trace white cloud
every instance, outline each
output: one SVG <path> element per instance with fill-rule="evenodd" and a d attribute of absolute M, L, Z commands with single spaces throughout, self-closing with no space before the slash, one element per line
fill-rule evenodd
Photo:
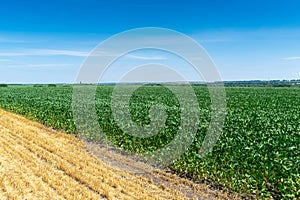
<path fill-rule="evenodd" d="M 235 42 L 247 42 L 252 41 L 250 42 L 275 41 L 299 41 L 300 32 L 300 28 L 288 29 L 289 28 L 281 29 L 266 29 L 250 29 L 246 30 L 236 29 L 219 29 L 199 32 L 190 34 L 192 35 L 190 36 L 200 42 L 207 43 L 214 43 Z"/>
<path fill-rule="evenodd" d="M 73 66 L 73 64 L 61 63 L 54 63 L 50 64 L 25 64 L 21 66 L 23 67 L 64 67 Z"/>
<path fill-rule="evenodd" d="M 60 50 L 44 49 L 37 49 L 33 51 L 37 53 L 37 54 L 46 55 L 61 55 L 70 56 L 85 57 L 89 55 L 89 52 L 80 51 L 66 50 Z"/>
<path fill-rule="evenodd" d="M 7 59 L 0 59 L 0 62 L 9 62 L 13 60 Z"/>
<path fill-rule="evenodd" d="M 209 39 L 205 39 L 201 40 L 200 38 L 199 42 L 202 43 L 220 43 L 231 42 L 235 42 L 235 40 L 233 39 L 217 38 L 207 38 Z"/>
<path fill-rule="evenodd" d="M 9 37 L 5 37 L 1 36 L 3 37 L 0 36 L 0 43 L 27 43 L 40 42 L 40 40 L 32 40 L 22 39 L 18 39 Z"/>
<path fill-rule="evenodd" d="M 148 60 L 166 60 L 167 58 L 163 56 L 145 56 L 135 55 L 129 54 L 124 57 L 126 57 L 135 59 Z"/>
<path fill-rule="evenodd" d="M 0 52 L 0 56 L 4 56 L 8 57 L 15 56 L 52 56 L 59 55 L 70 56 L 81 57 L 85 57 L 89 55 L 89 52 L 82 51 L 66 50 L 48 49 L 24 49 L 23 51 L 13 52 Z"/>
<path fill-rule="evenodd" d="M 293 57 L 287 57 L 281 59 L 285 60 L 300 60 L 300 56 L 297 56 Z"/>
<path fill-rule="evenodd" d="M 89 51 L 77 51 L 73 50 L 53 49 L 24 49 L 20 50 L 11 52 L 0 52 L 0 56 L 3 57 L 8 57 L 29 56 L 72 56 L 76 57 L 99 56 L 117 56 L 120 55 L 114 52 L 99 51 L 95 52 L 91 56 Z M 157 55 L 142 55 L 128 54 L 123 56 L 126 58 L 136 59 L 145 60 L 165 60 L 168 58 L 163 56 Z M 0 61 L 9 61 L 9 59 L 0 59 Z"/>
<path fill-rule="evenodd" d="M 20 66 L 22 68 L 26 67 L 30 68 L 35 67 L 42 67 L 40 68 L 46 67 L 44 68 L 51 67 L 69 67 L 76 66 L 76 64 L 66 63 L 47 63 L 33 64 L 29 63 L 19 64 L 21 63 L 6 64 L 0 63 L 0 67 L 11 68 L 11 67 L 14 68 L 19 68 L 20 70 Z"/>

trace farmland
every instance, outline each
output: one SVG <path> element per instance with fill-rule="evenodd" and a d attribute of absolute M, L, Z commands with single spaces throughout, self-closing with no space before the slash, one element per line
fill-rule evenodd
<path fill-rule="evenodd" d="M 200 149 L 210 121 L 210 97 L 206 87 L 194 86 L 193 88 L 199 102 L 199 116 L 201 120 L 196 137 L 186 153 L 169 166 L 172 171 L 197 181 L 210 183 L 216 187 L 225 187 L 243 194 L 253 195 L 258 198 L 297 199 L 300 195 L 300 175 L 299 171 L 300 161 L 300 88 L 236 87 L 226 88 L 227 108 L 224 128 L 222 134 L 212 152 L 202 159 L 198 154 Z M 130 101 L 130 111 L 133 121 L 140 125 L 150 124 L 149 111 L 150 106 L 159 103 L 163 104 L 167 114 L 165 125 L 156 136 L 148 138 L 137 138 L 121 130 L 117 125 L 112 116 L 111 106 L 111 96 L 114 86 L 98 86 L 96 96 L 96 109 L 99 123 L 107 138 L 115 145 L 129 152 L 143 153 L 155 150 L 164 146 L 173 139 L 180 126 L 180 112 L 179 103 L 169 90 L 161 86 L 144 86 L 135 91 Z M 0 107 L 7 110 L 23 115 L 30 119 L 40 122 L 50 127 L 69 133 L 77 133 L 73 119 L 72 106 L 72 87 L 68 86 L 49 87 L 17 86 L 11 86 L 0 89 Z M 99 137 L 98 133 L 90 134 L 83 135 L 87 140 L 97 142 Z"/>
<path fill-rule="evenodd" d="M 0 110 L 0 150 L 1 154 L 0 163 L 0 199 L 182 199 L 202 197 L 221 199 L 233 199 L 226 195 L 211 190 L 204 185 L 193 184 L 191 181 L 180 178 L 175 175 L 165 173 L 159 170 L 149 170 L 147 177 L 143 173 L 137 174 L 133 171 L 125 170 L 123 168 L 112 166 L 110 162 L 104 162 L 93 155 L 86 151 L 86 144 L 72 136 L 54 130 L 15 114 Z M 94 152 L 100 151 L 101 155 L 118 156 L 99 148 L 95 145 L 93 148 Z M 132 163 L 134 162 L 128 158 L 120 156 L 120 158 Z M 141 166 L 134 164 L 135 169 L 139 169 Z"/>

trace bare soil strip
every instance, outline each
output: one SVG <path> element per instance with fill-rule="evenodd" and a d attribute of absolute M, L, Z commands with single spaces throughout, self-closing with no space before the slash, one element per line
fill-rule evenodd
<path fill-rule="evenodd" d="M 157 169 L 153 169 L 145 164 L 137 162 L 132 159 L 110 151 L 93 144 L 87 144 L 70 135 L 58 132 L 25 118 L 5 111 L 0 109 L 0 199 L 94 199 L 186 199 L 190 198 L 199 199 L 230 199 L 234 198 L 218 191 L 213 191 L 204 185 L 195 184 L 189 181 Z"/>

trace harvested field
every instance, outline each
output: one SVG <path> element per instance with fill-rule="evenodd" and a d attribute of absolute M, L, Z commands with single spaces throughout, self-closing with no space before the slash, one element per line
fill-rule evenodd
<path fill-rule="evenodd" d="M 124 162 L 116 166 L 107 161 L 122 162 L 123 158 L 119 155 L 110 155 L 109 152 L 95 146 L 90 146 L 70 135 L 55 131 L 42 125 L 6 111 L 0 110 L 0 199 L 185 199 L 190 198 L 207 199 L 220 198 L 218 199 L 231 198 L 220 192 L 209 190 L 207 186 L 195 184 L 187 180 L 181 179 L 174 175 L 158 170 L 153 171 L 141 164 L 133 165 L 128 159 L 130 158 L 124 158 Z M 132 170 L 122 170 L 122 166 L 127 166 L 136 169 Z M 139 172 L 136 171 L 139 166 Z"/>

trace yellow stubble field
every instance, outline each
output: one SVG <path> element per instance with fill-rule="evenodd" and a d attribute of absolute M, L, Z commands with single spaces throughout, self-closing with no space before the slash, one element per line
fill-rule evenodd
<path fill-rule="evenodd" d="M 186 199 L 187 197 L 185 193 L 173 187 L 155 183 L 151 178 L 137 175 L 128 171 L 113 167 L 87 152 L 85 143 L 70 135 L 58 132 L 25 118 L 0 109 L 0 199 L 106 199 Z"/>

